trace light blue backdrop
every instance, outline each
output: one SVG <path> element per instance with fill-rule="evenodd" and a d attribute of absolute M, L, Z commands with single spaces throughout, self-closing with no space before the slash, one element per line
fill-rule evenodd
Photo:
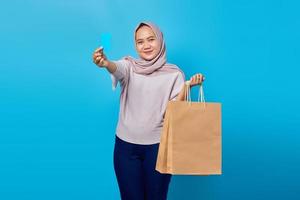
<path fill-rule="evenodd" d="M 92 61 L 92 52 L 102 42 L 107 50 L 107 54 L 110 59 L 118 59 L 126 55 L 135 55 L 133 41 L 133 30 L 140 20 L 150 20 L 159 25 L 164 33 L 167 46 L 168 61 L 181 67 L 188 77 L 197 72 L 203 73 L 206 77 L 205 87 L 206 101 L 215 101 L 223 103 L 223 175 L 202 177 L 196 176 L 174 176 L 170 185 L 169 200 L 207 200 L 300 199 L 299 184 L 300 149 L 299 64 L 300 27 L 299 0 L 240 0 L 181 1 L 175 0 L 128 1 L 114 0 L 43 0 L 11 0 L 1 2 L 0 11 L 0 90 L 0 200 L 46 200 L 119 199 L 119 193 L 114 173 L 112 160 L 114 133 L 118 115 L 119 91 L 112 93 L 110 77 L 106 71 L 95 66 Z"/>

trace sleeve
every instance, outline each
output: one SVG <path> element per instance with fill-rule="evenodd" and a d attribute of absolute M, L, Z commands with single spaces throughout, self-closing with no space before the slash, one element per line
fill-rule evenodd
<path fill-rule="evenodd" d="M 176 99 L 178 95 L 182 89 L 185 83 L 184 77 L 182 73 L 179 73 L 174 83 L 171 93 L 169 100 L 172 101 L 176 100 Z"/>
<path fill-rule="evenodd" d="M 121 85 L 124 86 L 127 84 L 129 78 L 130 72 L 130 65 L 129 61 L 127 61 L 123 59 L 116 61 L 112 61 L 116 64 L 116 68 L 117 67 L 115 72 L 111 73 L 112 85 L 112 89 L 115 90 L 117 86 L 117 85 L 119 81 Z"/>

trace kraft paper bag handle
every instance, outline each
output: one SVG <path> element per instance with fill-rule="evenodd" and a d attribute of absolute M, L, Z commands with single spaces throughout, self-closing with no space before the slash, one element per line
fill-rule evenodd
<path fill-rule="evenodd" d="M 205 106 L 205 100 L 204 95 L 203 86 L 204 85 L 200 84 L 198 95 L 198 99 L 197 103 L 198 102 L 204 103 Z M 186 96 L 186 101 L 190 103 L 192 102 L 191 98 L 190 85 L 190 81 L 186 81 L 185 84 L 187 85 Z"/>

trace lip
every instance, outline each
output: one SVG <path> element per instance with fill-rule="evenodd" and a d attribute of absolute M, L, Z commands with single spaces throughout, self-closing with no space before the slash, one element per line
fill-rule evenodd
<path fill-rule="evenodd" d="M 150 54 L 154 51 L 153 50 L 151 51 L 143 52 L 146 54 Z"/>

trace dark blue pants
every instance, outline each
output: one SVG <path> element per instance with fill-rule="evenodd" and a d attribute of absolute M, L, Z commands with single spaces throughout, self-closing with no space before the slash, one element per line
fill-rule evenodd
<path fill-rule="evenodd" d="M 171 178 L 171 174 L 162 174 L 155 170 L 156 161 L 158 150 L 159 144 L 148 145 L 144 145 L 129 143 L 120 139 L 116 136 L 114 151 L 114 167 L 117 179 L 122 200 L 167 200 L 167 195 L 168 189 Z"/>

